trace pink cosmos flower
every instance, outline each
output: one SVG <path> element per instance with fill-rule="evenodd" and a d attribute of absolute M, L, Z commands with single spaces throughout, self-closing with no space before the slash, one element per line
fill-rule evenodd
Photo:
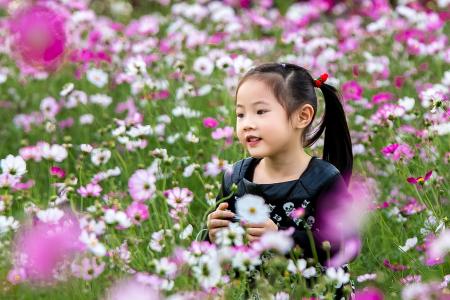
<path fill-rule="evenodd" d="M 231 144 L 234 132 L 234 128 L 229 126 L 227 126 L 223 128 L 218 128 L 214 131 L 213 131 L 211 135 L 214 140 L 224 139 L 226 140 L 226 144 Z"/>
<path fill-rule="evenodd" d="M 96 197 L 100 196 L 101 190 L 102 192 L 102 187 L 96 183 L 88 183 L 85 188 L 82 186 L 76 191 L 84 198 L 91 196 L 92 197 Z"/>
<path fill-rule="evenodd" d="M 204 119 L 203 122 L 204 127 L 209 128 L 213 128 L 218 127 L 216 126 L 220 123 L 217 120 L 211 117 L 208 117 Z"/>
<path fill-rule="evenodd" d="M 10 270 L 8 274 L 7 278 L 10 283 L 14 285 L 25 281 L 27 278 L 26 272 L 24 268 L 20 267 L 19 268 L 15 268 Z"/>
<path fill-rule="evenodd" d="M 32 179 L 27 180 L 29 181 L 23 182 L 17 182 L 13 187 L 13 191 L 20 190 L 27 190 L 34 186 L 35 185 L 35 181 Z"/>
<path fill-rule="evenodd" d="M 352 80 L 347 82 L 342 85 L 342 90 L 343 96 L 345 100 L 360 100 L 362 96 L 363 90 L 362 86 L 360 86 L 357 82 Z"/>
<path fill-rule="evenodd" d="M 154 194 L 156 190 L 155 184 L 156 178 L 154 174 L 149 169 L 141 169 L 134 172 L 134 173 L 130 178 L 128 182 L 128 187 L 130 195 L 134 201 L 145 201 L 150 199 Z"/>
<path fill-rule="evenodd" d="M 381 150 L 385 157 L 387 157 L 391 158 L 395 161 L 396 161 L 402 158 L 408 160 L 412 159 L 414 155 L 414 153 L 410 146 L 406 144 L 399 144 L 395 143 L 397 144 L 392 144 L 385 147 Z"/>
<path fill-rule="evenodd" d="M 414 198 L 413 198 L 411 199 L 410 199 L 406 205 L 405 205 L 400 209 L 401 211 L 402 212 L 407 215 L 411 215 L 422 211 L 427 208 L 426 207 L 426 206 L 420 203 Z"/>
<path fill-rule="evenodd" d="M 50 174 L 53 176 L 55 176 L 61 179 L 65 177 L 66 173 L 65 173 L 64 169 L 61 168 L 57 166 L 52 166 L 50 169 Z"/>
<path fill-rule="evenodd" d="M 34 68 L 43 69 L 47 71 L 53 71 L 59 66 L 62 61 L 66 44 L 65 21 L 63 16 L 47 6 L 41 5 L 32 5 L 21 10 L 12 17 L 10 21 L 10 30 L 13 37 L 13 41 L 14 53 L 18 53 L 23 61 Z"/>
<path fill-rule="evenodd" d="M 204 170 L 204 175 L 214 177 L 218 175 L 223 171 L 230 172 L 232 171 L 232 165 L 230 164 L 225 160 L 221 159 L 216 156 L 212 156 L 212 161 L 207 163 L 203 168 Z"/>
<path fill-rule="evenodd" d="M 164 195 L 167 199 L 168 204 L 175 209 L 179 207 L 185 207 L 189 205 L 192 202 L 193 198 L 193 193 L 188 188 L 184 188 L 176 187 L 175 188 L 164 191 Z"/>
<path fill-rule="evenodd" d="M 99 259 L 95 257 L 91 257 L 91 258 L 84 257 L 81 262 L 81 264 L 78 264 L 74 262 L 71 265 L 71 270 L 73 275 L 79 278 L 81 278 L 85 280 L 91 280 L 98 277 L 104 270 L 105 264 L 102 260 L 99 263 Z"/>
<path fill-rule="evenodd" d="M 143 204 L 142 202 L 134 201 L 127 207 L 126 212 L 127 216 L 131 219 L 134 224 L 138 224 L 148 219 L 149 215 L 149 211 L 147 205 Z"/>
<path fill-rule="evenodd" d="M 11 272 L 11 278 L 17 278 L 17 274 L 22 278 L 26 278 L 31 281 L 52 281 L 54 272 L 58 266 L 66 260 L 70 260 L 75 254 L 84 250 L 84 247 L 79 240 L 80 232 L 79 222 L 75 215 L 71 212 L 66 210 L 61 218 L 56 222 L 44 223 L 38 220 L 29 226 L 24 226 L 18 233 L 16 237 L 14 249 L 14 256 L 18 258 L 26 256 L 26 260 L 17 259 L 14 268 Z"/>

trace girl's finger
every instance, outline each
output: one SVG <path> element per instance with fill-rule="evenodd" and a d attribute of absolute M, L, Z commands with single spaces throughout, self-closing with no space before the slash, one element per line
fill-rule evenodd
<path fill-rule="evenodd" d="M 211 214 L 211 216 L 210 220 L 215 219 L 230 219 L 234 217 L 235 215 L 234 213 L 230 211 L 217 210 Z"/>
<path fill-rule="evenodd" d="M 259 237 L 258 237 L 251 235 L 247 234 L 247 239 L 251 242 L 259 240 Z"/>
<path fill-rule="evenodd" d="M 218 210 L 224 211 L 225 210 L 228 208 L 228 203 L 226 202 L 222 202 L 224 203 L 220 203 L 217 209 Z"/>
<path fill-rule="evenodd" d="M 265 226 L 265 224 L 263 223 L 255 224 L 257 223 L 246 223 L 245 222 L 244 227 L 248 228 L 252 227 L 250 228 L 264 228 Z"/>
<path fill-rule="evenodd" d="M 254 236 L 263 236 L 261 235 L 265 232 L 264 228 L 248 228 L 247 231 L 248 234 Z"/>
<path fill-rule="evenodd" d="M 208 228 L 213 229 L 213 228 L 228 227 L 230 222 L 230 221 L 219 219 L 212 219 L 209 221 Z"/>

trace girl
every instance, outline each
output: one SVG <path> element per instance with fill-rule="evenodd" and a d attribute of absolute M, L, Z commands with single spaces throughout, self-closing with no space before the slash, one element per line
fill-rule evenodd
<path fill-rule="evenodd" d="M 320 232 L 316 225 L 319 218 L 316 211 L 334 204 L 331 196 L 337 191 L 346 191 L 352 172 L 353 160 L 351 140 L 344 111 L 336 89 L 325 83 L 328 74 L 324 74 L 315 81 L 305 68 L 292 64 L 267 63 L 257 66 L 245 74 L 238 84 L 235 95 L 236 113 L 236 129 L 239 141 L 248 151 L 251 156 L 235 163 L 231 174 L 224 173 L 221 190 L 216 200 L 228 197 L 227 201 L 220 204 L 215 211 L 208 215 L 207 223 L 208 233 L 205 240 L 215 243 L 217 232 L 228 226 L 235 216 L 235 199 L 247 193 L 263 197 L 270 210 L 270 218 L 265 224 L 247 224 L 247 238 L 251 241 L 258 240 L 266 231 L 274 231 L 294 227 L 293 239 L 302 248 L 306 257 L 314 257 L 323 264 L 328 254 L 321 246 Z M 319 88 L 324 96 L 325 104 L 325 113 L 317 129 L 311 133 L 311 125 L 316 115 L 318 105 L 314 88 Z M 314 144 L 325 131 L 322 159 L 307 154 L 304 149 Z M 315 250 L 311 244 L 306 229 L 311 229 L 315 243 Z M 339 250 L 339 245 L 331 245 L 331 255 Z M 233 193 L 230 188 L 233 183 L 239 188 Z M 299 210 L 304 213 L 299 216 L 295 213 Z"/>

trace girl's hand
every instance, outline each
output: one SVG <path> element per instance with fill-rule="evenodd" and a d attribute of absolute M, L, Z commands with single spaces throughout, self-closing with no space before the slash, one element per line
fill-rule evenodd
<path fill-rule="evenodd" d="M 278 226 L 269 218 L 265 223 L 259 224 L 244 224 L 244 227 L 246 227 L 247 231 L 246 235 L 248 240 L 251 242 L 259 240 L 262 235 L 266 232 L 273 231 L 278 231 Z"/>
<path fill-rule="evenodd" d="M 215 242 L 216 238 L 216 233 L 220 230 L 229 226 L 230 220 L 228 220 L 232 218 L 236 215 L 235 214 L 227 209 L 229 204 L 225 202 L 220 204 L 216 210 L 208 215 L 207 220 L 207 225 L 209 237 L 211 242 Z"/>

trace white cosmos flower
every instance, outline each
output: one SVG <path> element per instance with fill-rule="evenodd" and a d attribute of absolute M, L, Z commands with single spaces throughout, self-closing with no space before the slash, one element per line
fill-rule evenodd
<path fill-rule="evenodd" d="M 20 156 L 14 156 L 10 154 L 4 159 L 2 159 L 0 163 L 2 170 L 4 174 L 9 174 L 14 177 L 17 178 L 21 177 L 23 175 L 27 172 L 26 167 L 26 163 L 24 159 Z"/>
<path fill-rule="evenodd" d="M 90 101 L 95 104 L 98 104 L 104 107 L 106 107 L 110 105 L 112 101 L 112 99 L 110 96 L 103 94 L 95 94 L 90 96 Z"/>
<path fill-rule="evenodd" d="M 190 224 L 188 224 L 185 229 L 181 232 L 179 236 L 180 238 L 180 239 L 184 240 L 186 239 L 192 234 L 193 230 L 193 226 Z"/>
<path fill-rule="evenodd" d="M 207 57 L 200 57 L 196 59 L 193 66 L 194 71 L 195 71 L 205 76 L 207 76 L 211 75 L 214 69 L 214 64 L 212 60 Z"/>
<path fill-rule="evenodd" d="M 9 231 L 10 230 L 15 230 L 19 227 L 19 223 L 13 217 L 9 216 L 10 217 L 4 216 L 0 216 L 0 235 L 1 235 Z"/>
<path fill-rule="evenodd" d="M 57 208 L 49 208 L 45 210 L 40 210 L 37 214 L 38 219 L 45 223 L 55 223 L 59 221 L 64 214 L 64 211 L 61 210 Z"/>
<path fill-rule="evenodd" d="M 56 144 L 50 145 L 46 143 L 42 145 L 42 149 L 43 157 L 49 160 L 53 160 L 57 162 L 61 162 L 65 159 L 67 158 L 68 154 L 67 150 L 63 146 Z"/>
<path fill-rule="evenodd" d="M 412 237 L 414 238 L 407 239 L 404 246 L 399 246 L 400 249 L 405 252 L 409 251 L 412 248 L 416 245 L 418 241 L 417 237 Z"/>
<path fill-rule="evenodd" d="M 101 243 L 100 243 L 95 234 L 96 233 L 92 233 L 88 234 L 86 231 L 83 231 L 80 236 L 79 240 L 84 243 L 93 254 L 100 257 L 104 256 L 106 254 L 106 250 L 105 246 Z"/>
<path fill-rule="evenodd" d="M 238 223 L 230 223 L 228 227 L 220 230 L 217 233 L 216 240 L 219 245 L 224 246 L 230 246 L 234 244 L 234 245 L 238 246 L 243 245 L 243 236 L 245 235 L 245 231 L 243 227 Z"/>
<path fill-rule="evenodd" d="M 73 91 L 74 87 L 74 84 L 70 82 L 65 84 L 60 92 L 60 96 L 64 97 L 68 95 L 69 93 Z"/>
<path fill-rule="evenodd" d="M 399 103 L 398 104 L 403 107 L 406 111 L 409 111 L 413 109 L 415 103 L 415 99 L 410 97 L 404 97 L 398 100 Z"/>
<path fill-rule="evenodd" d="M 140 75 L 144 75 L 147 74 L 146 65 L 145 61 L 140 57 L 134 57 L 129 59 L 125 66 L 126 74 L 132 76 Z"/>
<path fill-rule="evenodd" d="M 108 74 L 102 70 L 97 68 L 92 68 L 87 71 L 87 78 L 89 82 L 100 88 L 104 87 L 108 82 Z"/>
<path fill-rule="evenodd" d="M 91 145 L 87 144 L 81 144 L 80 146 L 80 150 L 87 153 L 92 153 L 90 152 L 94 149 L 93 148 Z"/>
<path fill-rule="evenodd" d="M 198 265 L 192 267 L 192 270 L 197 280 L 204 289 L 209 289 L 209 288 L 217 286 L 221 278 L 221 267 L 217 258 L 217 256 L 203 255 L 205 256 L 200 257 L 199 262 L 198 260 Z"/>
<path fill-rule="evenodd" d="M 111 156 L 111 152 L 107 149 L 103 148 L 95 148 L 97 149 L 93 149 L 91 153 L 91 160 L 94 165 L 98 166 L 102 164 L 104 164 L 108 162 Z"/>
<path fill-rule="evenodd" d="M 342 268 L 336 268 L 338 269 L 332 268 L 328 268 L 326 272 L 327 277 L 332 280 L 336 282 L 335 288 L 340 288 L 341 286 L 349 281 L 350 274 L 345 272 Z"/>
<path fill-rule="evenodd" d="M 256 195 L 250 194 L 246 194 L 236 200 L 236 211 L 238 215 L 239 215 L 241 219 L 253 224 L 258 224 L 266 222 L 269 218 L 269 211 L 270 213 L 269 207 L 265 204 L 265 200 L 261 197 Z"/>
<path fill-rule="evenodd" d="M 79 119 L 80 124 L 92 124 L 94 120 L 94 116 L 91 114 L 84 114 L 80 116 Z"/>

